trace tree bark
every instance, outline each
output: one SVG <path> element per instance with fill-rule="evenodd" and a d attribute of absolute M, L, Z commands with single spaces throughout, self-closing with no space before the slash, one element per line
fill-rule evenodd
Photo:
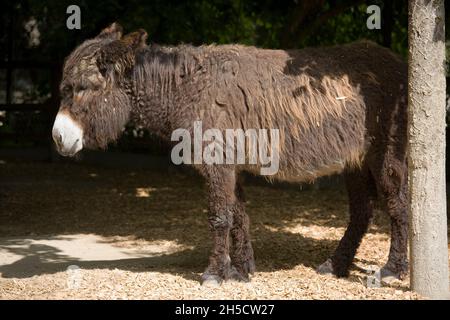
<path fill-rule="evenodd" d="M 445 102 L 446 98 L 445 89 L 445 57 L 444 0 L 409 0 L 409 107 L 408 116 L 409 138 L 408 171 L 409 187 L 411 287 L 415 291 L 422 295 L 435 299 L 449 298 L 449 283 L 445 172 L 445 115 Z"/>

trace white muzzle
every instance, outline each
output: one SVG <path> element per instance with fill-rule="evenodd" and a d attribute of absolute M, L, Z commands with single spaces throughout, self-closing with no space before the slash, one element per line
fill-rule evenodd
<path fill-rule="evenodd" d="M 83 148 L 83 131 L 80 125 L 68 114 L 63 112 L 59 112 L 56 117 L 52 131 L 52 136 L 55 143 L 58 151 L 61 155 L 66 156 L 72 156 L 74 155 Z"/>

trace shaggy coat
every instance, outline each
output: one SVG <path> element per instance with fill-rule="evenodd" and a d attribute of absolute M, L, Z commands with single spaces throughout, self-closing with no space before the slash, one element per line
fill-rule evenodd
<path fill-rule="evenodd" d="M 295 50 L 269 50 L 239 45 L 227 45 L 162 47 L 157 45 L 145 46 L 146 34 L 143 30 L 122 37 L 119 25 L 113 24 L 96 38 L 83 43 L 66 60 L 61 88 L 63 98 L 60 112 L 68 113 L 84 129 L 83 144 L 87 148 L 102 147 L 117 139 L 126 123 L 130 122 L 154 133 L 169 141 L 172 131 L 183 127 L 192 133 L 194 121 L 201 120 L 204 129 L 280 129 L 279 172 L 269 178 L 293 182 L 312 181 L 319 177 L 341 172 L 345 174 L 349 198 L 350 222 L 344 236 L 332 257 L 318 269 L 322 272 L 332 272 L 339 276 L 346 276 L 360 242 L 368 227 L 375 198 L 381 200 L 392 221 L 391 247 L 387 264 L 382 271 L 384 275 L 402 276 L 407 272 L 406 157 L 406 127 L 407 65 L 387 49 L 367 41 L 332 47 Z M 209 265 L 202 280 L 219 282 L 225 279 L 247 280 L 254 269 L 253 253 L 249 233 L 249 219 L 245 212 L 243 190 L 238 178 L 241 171 L 259 172 L 261 165 L 196 165 L 197 170 L 205 177 L 208 187 L 209 207 L 209 220 L 214 242 Z"/>

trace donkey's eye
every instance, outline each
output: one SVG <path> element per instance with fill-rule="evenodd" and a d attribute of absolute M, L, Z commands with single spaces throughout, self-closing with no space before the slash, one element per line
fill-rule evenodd
<path fill-rule="evenodd" d="M 77 93 L 82 92 L 87 90 L 89 88 L 85 85 L 79 85 L 76 87 L 76 91 Z"/>
<path fill-rule="evenodd" d="M 61 92 L 62 96 L 67 97 L 67 96 L 71 96 L 73 94 L 72 87 L 70 86 L 64 86 L 61 90 Z"/>

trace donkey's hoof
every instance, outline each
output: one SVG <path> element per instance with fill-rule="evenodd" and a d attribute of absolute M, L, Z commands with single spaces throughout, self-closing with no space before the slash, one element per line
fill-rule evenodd
<path fill-rule="evenodd" d="M 232 266 L 229 273 L 229 278 L 227 278 L 231 281 L 244 282 L 249 282 L 250 280 L 247 270 L 243 271 L 245 272 L 240 272 L 233 266 Z"/>
<path fill-rule="evenodd" d="M 320 274 L 326 275 L 327 274 L 334 274 L 334 272 L 331 259 L 329 258 L 316 269 L 316 271 Z"/>
<path fill-rule="evenodd" d="M 382 283 L 387 285 L 391 284 L 396 281 L 399 281 L 404 279 L 407 273 L 406 271 L 400 272 L 393 271 L 392 269 L 386 266 L 385 266 L 380 269 L 380 279 Z"/>
<path fill-rule="evenodd" d="M 201 282 L 202 286 L 207 287 L 216 287 L 220 286 L 223 280 L 218 276 L 217 275 L 207 274 L 203 274 L 201 278 Z"/>
<path fill-rule="evenodd" d="M 253 259 L 248 261 L 244 264 L 244 265 L 246 269 L 246 270 L 248 273 L 253 275 L 256 270 L 256 268 L 254 260 Z"/>
<path fill-rule="evenodd" d="M 246 274 L 254 274 L 255 270 L 256 270 L 255 263 L 253 259 L 251 259 L 241 263 L 234 262 L 234 267 L 235 265 L 237 270 L 241 270 Z"/>

